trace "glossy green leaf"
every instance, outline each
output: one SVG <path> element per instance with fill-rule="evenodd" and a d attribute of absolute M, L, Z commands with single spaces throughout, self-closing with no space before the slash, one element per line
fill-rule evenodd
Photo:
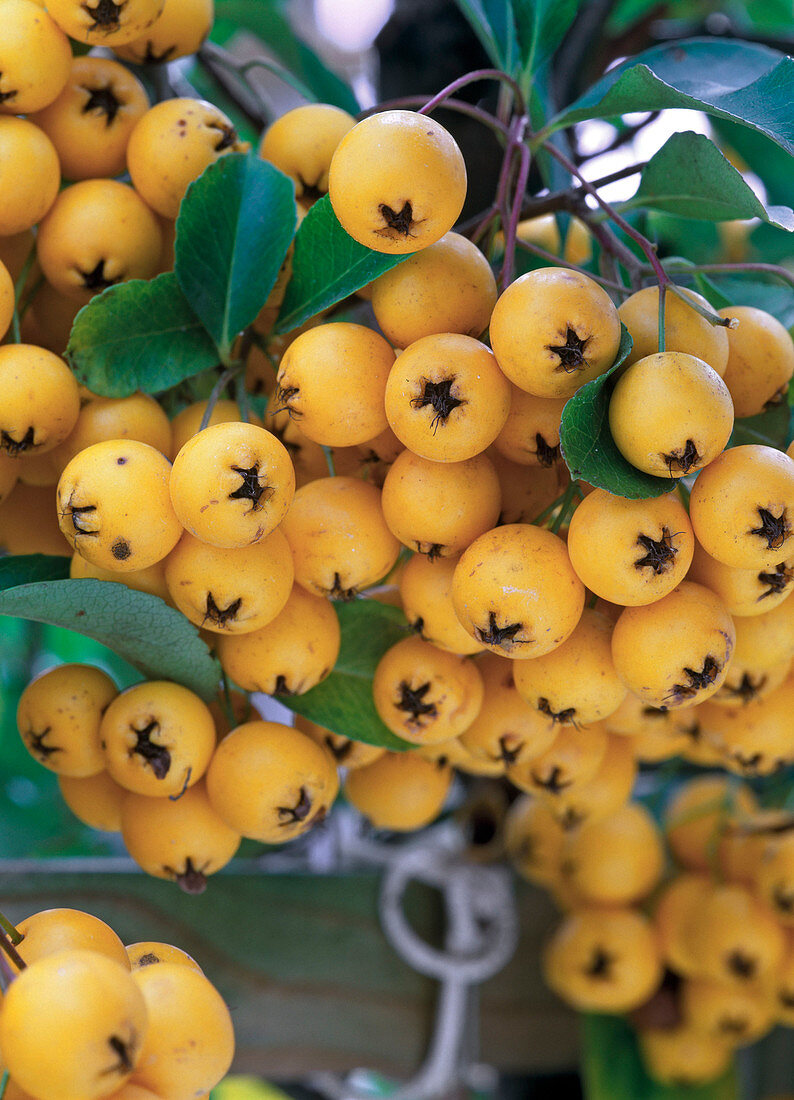
<path fill-rule="evenodd" d="M 713 1082 L 701 1085 L 662 1085 L 651 1078 L 646 1070 L 640 1053 L 636 1030 L 623 1017 L 588 1015 L 582 1017 L 583 1056 L 582 1061 L 584 1092 L 588 1100 L 739 1100 L 739 1088 L 734 1065 Z"/>
<path fill-rule="evenodd" d="M 298 38 L 287 15 L 288 5 L 282 0 L 215 0 L 216 18 L 228 20 L 238 28 L 243 28 L 259 37 L 277 59 L 309 89 L 314 93 L 318 101 L 334 105 L 355 115 L 360 109 L 357 99 L 348 85 L 327 67 L 317 54 Z"/>
<path fill-rule="evenodd" d="M 266 161 L 246 154 L 230 154 L 211 164 L 187 190 L 176 224 L 175 272 L 183 294 L 227 361 L 232 343 L 240 332 L 256 318 L 271 291 L 294 234 L 297 217 L 292 180 Z"/>
<path fill-rule="evenodd" d="M 689 261 L 696 263 L 708 263 L 717 262 L 724 258 L 724 246 L 718 224 L 714 222 L 704 221 L 697 221 L 658 211 L 650 210 L 645 214 L 645 232 L 653 241 L 662 255 L 685 255 Z"/>
<path fill-rule="evenodd" d="M 64 627 L 92 638 L 107 646 L 149 678 L 173 680 L 186 686 L 206 700 L 216 696 L 221 668 L 199 635 L 198 629 L 179 612 L 154 595 L 134 590 L 120 583 L 90 579 L 71 579 L 25 584 L 0 592 L 0 615 L 9 615 Z"/>
<path fill-rule="evenodd" d="M 519 48 L 511 3 L 506 0 L 456 0 L 457 5 L 469 23 L 494 66 L 508 73 L 513 72 L 519 60 Z"/>
<path fill-rule="evenodd" d="M 68 579 L 71 559 L 65 556 L 38 554 L 29 555 L 16 555 L 0 556 L 0 591 L 20 585 L 43 581 Z"/>
<path fill-rule="evenodd" d="M 642 173 L 639 187 L 634 197 L 622 205 L 621 211 L 637 208 L 651 208 L 683 217 L 719 221 L 756 217 L 788 231 L 794 231 L 794 211 L 788 206 L 777 205 L 766 207 L 755 194 L 741 175 L 706 136 L 692 132 L 680 132 L 671 136 L 658 152 L 652 156 Z"/>
<path fill-rule="evenodd" d="M 94 393 L 112 397 L 126 397 L 138 391 L 156 394 L 219 363 L 218 349 L 181 291 L 174 273 L 168 272 L 150 281 L 134 280 L 113 286 L 94 298 L 77 314 L 65 355 L 78 379 Z"/>
<path fill-rule="evenodd" d="M 407 255 L 393 255 L 372 251 L 356 241 L 340 226 L 327 195 L 315 203 L 303 220 L 296 235 L 292 264 L 292 274 L 274 331 L 278 333 L 289 332 L 323 310 L 339 302 L 377 277 L 406 259 Z"/>
<path fill-rule="evenodd" d="M 789 330 L 794 329 L 794 288 L 789 284 L 773 278 L 760 276 L 755 271 L 746 273 L 697 275 L 698 289 L 717 310 L 732 305 L 743 305 L 752 306 L 766 311 L 774 316 Z"/>
<path fill-rule="evenodd" d="M 512 0 L 513 11 L 521 58 L 521 68 L 525 75 L 533 75 L 553 53 L 561 41 L 576 16 L 581 0 Z"/>
<path fill-rule="evenodd" d="M 395 751 L 401 751 L 411 746 L 390 732 L 377 714 L 372 697 L 372 679 L 377 663 L 388 648 L 407 636 L 408 626 L 401 610 L 372 600 L 363 599 L 335 605 L 341 626 L 341 645 L 339 657 L 332 673 L 321 683 L 303 695 L 278 697 L 283 704 L 312 721 L 338 734 Z"/>
<path fill-rule="evenodd" d="M 616 446 L 609 428 L 608 413 L 610 397 L 616 381 L 616 373 L 629 355 L 632 347 L 632 341 L 627 329 L 622 324 L 620 345 L 615 363 L 606 373 L 583 386 L 564 406 L 561 423 L 560 437 L 561 451 L 572 476 L 616 495 L 634 499 L 643 499 L 663 495 L 675 487 L 677 480 L 655 477 L 638 470 L 625 459 Z"/>
<path fill-rule="evenodd" d="M 672 108 L 690 108 L 743 124 L 766 135 L 790 153 L 794 153 L 794 115 L 790 108 L 794 92 L 794 60 L 764 46 L 732 39 L 693 39 L 653 48 L 640 54 L 612 70 L 552 121 L 551 128 L 558 129 L 591 118 L 608 118 L 629 113 Z"/>

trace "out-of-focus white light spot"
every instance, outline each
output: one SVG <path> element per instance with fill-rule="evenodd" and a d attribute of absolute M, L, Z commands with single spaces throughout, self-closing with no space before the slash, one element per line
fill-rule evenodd
<path fill-rule="evenodd" d="M 745 182 L 752 190 L 756 196 L 762 203 L 766 204 L 767 198 L 767 190 L 762 180 L 754 173 L 748 171 L 743 173 L 743 177 Z"/>
<path fill-rule="evenodd" d="M 589 156 L 608 145 L 617 132 L 614 126 L 601 120 L 591 120 L 579 124 L 576 128 L 576 132 L 579 149 L 582 155 Z"/>
<path fill-rule="evenodd" d="M 633 126 L 639 123 L 644 119 L 648 117 L 649 112 L 630 112 L 623 116 L 624 122 L 629 126 Z"/>
<path fill-rule="evenodd" d="M 710 137 L 710 129 L 707 116 L 694 110 L 670 109 L 645 127 L 626 145 L 591 159 L 581 169 L 588 180 L 597 180 L 638 162 L 647 162 L 673 134 L 688 131 L 704 134 Z M 609 144 L 615 132 L 614 128 L 598 120 L 581 123 L 577 130 L 580 147 L 584 153 L 590 153 Z M 633 197 L 641 178 L 638 174 L 615 182 L 600 189 L 601 196 L 608 202 L 618 203 Z M 634 125 L 646 118 L 648 113 L 633 113 L 623 117 L 627 125 Z"/>
<path fill-rule="evenodd" d="M 316 24 L 320 33 L 340 49 L 349 52 L 356 52 L 368 49 L 390 16 L 394 5 L 394 0 L 314 0 Z"/>
<path fill-rule="evenodd" d="M 661 115 L 638 134 L 633 145 L 634 151 L 640 160 L 647 160 L 675 133 L 690 131 L 710 136 L 710 126 L 706 115 L 698 111 L 683 109 L 672 109 L 664 111 Z"/>
<path fill-rule="evenodd" d="M 16 805 L 22 807 L 28 807 L 34 805 L 39 799 L 38 787 L 28 778 L 18 776 L 10 779 L 5 786 L 5 791 L 8 798 Z"/>

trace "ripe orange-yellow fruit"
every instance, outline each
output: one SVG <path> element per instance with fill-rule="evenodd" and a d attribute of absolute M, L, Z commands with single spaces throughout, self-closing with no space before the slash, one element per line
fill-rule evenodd
<path fill-rule="evenodd" d="M 342 138 L 331 160 L 328 191 L 334 212 L 345 230 L 360 243 L 377 251 L 395 254 L 414 252 L 436 242 L 452 228 L 463 207 L 467 183 L 465 162 L 456 142 L 444 127 L 427 116 L 408 111 L 394 110 L 374 114 L 360 122 Z"/>

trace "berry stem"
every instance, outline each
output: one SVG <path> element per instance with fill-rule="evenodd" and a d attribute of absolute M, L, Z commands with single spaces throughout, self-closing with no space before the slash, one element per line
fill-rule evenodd
<path fill-rule="evenodd" d="M 34 243 L 26 258 L 15 284 L 14 293 L 14 310 L 12 318 L 11 333 L 10 339 L 12 343 L 21 343 L 20 323 L 21 319 L 19 306 L 26 282 L 36 258 L 36 244 Z"/>
<path fill-rule="evenodd" d="M 515 102 L 516 113 L 523 116 L 527 113 L 523 95 L 518 83 L 505 73 L 497 69 L 483 68 L 464 75 L 449 84 L 420 108 L 418 113 L 427 114 L 440 105 L 457 91 L 469 84 L 484 80 L 494 80 L 498 81 L 512 90 Z"/>
<path fill-rule="evenodd" d="M 679 261 L 672 260 L 667 262 L 668 271 L 674 273 L 730 274 L 747 272 L 748 273 L 766 274 L 778 278 L 794 287 L 794 274 L 785 268 L 778 265 L 759 262 L 748 262 L 703 264 L 697 265 L 688 263 L 683 264 Z"/>
<path fill-rule="evenodd" d="M 633 293 L 632 289 L 618 282 L 610 280 L 580 266 L 569 262 L 533 243 L 517 239 L 516 246 L 541 258 L 557 266 L 576 271 L 585 275 L 606 287 L 626 296 Z"/>
<path fill-rule="evenodd" d="M 25 315 L 33 303 L 36 296 L 46 282 L 46 277 L 42 274 L 37 279 L 31 288 L 29 293 L 25 297 L 24 301 L 18 309 L 18 313 L 20 324 L 24 319 Z"/>
<path fill-rule="evenodd" d="M 667 284 L 660 284 L 659 288 L 658 307 L 658 350 L 660 353 L 665 351 L 665 311 Z"/>
<path fill-rule="evenodd" d="M 23 941 L 23 936 L 9 919 L 0 911 L 0 927 L 6 934 L 14 947 Z"/>
<path fill-rule="evenodd" d="M 738 320 L 734 318 L 724 318 L 715 313 L 708 307 L 703 305 L 689 297 L 682 288 L 677 287 L 674 283 L 670 282 L 668 284 L 669 289 L 686 304 L 707 320 L 711 325 L 733 329 L 738 326 Z"/>
<path fill-rule="evenodd" d="M 0 931 L 0 949 L 9 960 L 20 970 L 25 968 L 26 964 L 17 951 L 15 946 L 11 939 L 4 931 Z"/>
<path fill-rule="evenodd" d="M 549 530 L 553 533 L 557 534 L 565 522 L 569 520 L 578 503 L 576 499 L 577 491 L 576 483 L 573 480 L 566 489 L 561 501 L 559 511 L 552 521 L 549 526 Z"/>
<path fill-rule="evenodd" d="M 208 399 L 206 408 L 202 417 L 199 431 L 203 431 L 208 425 L 215 407 L 223 391 L 241 370 L 242 364 L 237 363 L 224 370 L 213 387 Z"/>
<path fill-rule="evenodd" d="M 230 725 L 230 729 L 234 729 L 238 723 L 234 711 L 229 680 L 225 670 L 221 669 L 221 691 L 219 694 L 219 702 Z"/>
<path fill-rule="evenodd" d="M 262 129 L 271 121 L 266 103 L 248 78 L 248 73 L 255 68 L 265 69 L 292 87 L 309 102 L 316 102 L 316 97 L 306 85 L 277 63 L 265 58 L 256 58 L 245 62 L 239 61 L 225 49 L 208 40 L 198 49 L 197 60 L 220 85 L 224 91 L 234 99 L 235 103 L 258 129 Z"/>
<path fill-rule="evenodd" d="M 9 1071 L 5 1070 L 2 1075 L 0 1079 L 0 1100 L 4 1099 L 9 1079 Z"/>
<path fill-rule="evenodd" d="M 171 85 L 169 72 L 167 64 L 155 63 L 151 63 L 144 66 L 144 71 L 153 88 L 155 102 L 158 103 L 173 98 L 175 94 L 174 90 Z"/>
<path fill-rule="evenodd" d="M 251 423 L 251 411 L 245 384 L 245 378 L 242 370 L 237 376 L 235 380 L 235 397 L 243 422 L 247 423 Z"/>
<path fill-rule="evenodd" d="M 557 508 L 561 506 L 566 496 L 567 491 L 566 487 L 566 491 L 561 494 L 537 515 L 531 522 L 533 526 L 540 526 L 548 517 L 554 513 Z"/>
<path fill-rule="evenodd" d="M 322 444 L 322 449 L 324 453 L 330 476 L 335 478 L 336 474 L 332 448 Z"/>

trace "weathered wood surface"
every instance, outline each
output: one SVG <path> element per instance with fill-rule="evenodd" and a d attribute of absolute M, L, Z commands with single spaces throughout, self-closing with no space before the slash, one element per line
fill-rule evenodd
<path fill-rule="evenodd" d="M 85 909 L 107 921 L 127 943 L 143 940 L 171 941 L 191 953 L 224 995 L 233 1012 L 238 1043 L 235 1070 L 279 1078 L 297 1077 L 311 1070 L 342 1071 L 365 1065 L 404 1078 L 421 1063 L 433 1023 L 436 984 L 404 965 L 383 935 L 377 917 L 378 875 L 218 874 L 201 897 L 185 897 L 173 885 L 133 873 L 3 873 L 0 865 L 0 907 L 13 921 L 44 908 L 63 906 Z M 551 905 L 540 892 L 524 886 L 518 892 L 522 936 L 517 953 L 507 968 L 483 986 L 480 1017 L 482 1059 L 508 1072 L 541 1072 L 575 1067 L 578 1055 L 576 1019 L 543 987 L 539 970 L 539 948 L 555 917 Z M 440 938 L 441 918 L 437 895 L 417 887 L 407 898 L 410 918 L 419 933 L 434 943 Z"/>

